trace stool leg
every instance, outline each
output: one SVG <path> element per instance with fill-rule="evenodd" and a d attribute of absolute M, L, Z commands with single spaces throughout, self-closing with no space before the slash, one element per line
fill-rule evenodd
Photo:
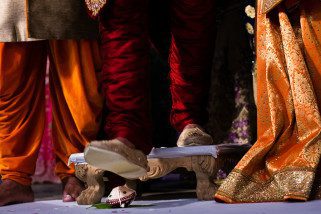
<path fill-rule="evenodd" d="M 81 165 L 76 165 L 75 169 L 77 178 L 78 178 L 85 183 L 87 188 L 83 190 L 79 197 L 77 199 L 77 203 L 80 205 L 89 205 L 93 204 L 100 203 L 103 196 L 104 196 L 105 190 L 105 184 L 103 178 L 104 170 L 98 169 L 88 164 L 79 164 Z"/>
<path fill-rule="evenodd" d="M 216 159 L 210 156 L 193 156 L 192 159 L 192 171 L 194 171 L 196 175 L 197 183 L 197 185 L 196 189 L 197 197 L 199 200 L 214 200 L 214 195 L 218 188 L 218 185 L 214 183 L 215 176 L 216 176 L 219 169 L 218 165 L 216 163 Z"/>

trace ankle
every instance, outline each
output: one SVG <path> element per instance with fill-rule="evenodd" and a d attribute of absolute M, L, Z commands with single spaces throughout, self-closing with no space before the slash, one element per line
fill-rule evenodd
<path fill-rule="evenodd" d="M 196 124 L 189 124 L 185 126 L 184 129 L 184 130 L 187 129 L 199 128 L 199 129 L 203 130 L 203 129 L 200 125 Z"/>

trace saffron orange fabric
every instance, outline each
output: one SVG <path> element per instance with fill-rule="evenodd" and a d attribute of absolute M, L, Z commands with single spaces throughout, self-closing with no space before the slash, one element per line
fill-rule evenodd
<path fill-rule="evenodd" d="M 94 71 L 100 68 L 100 57 L 96 42 L 83 40 L 79 41 L 73 40 L 53 40 L 51 41 L 44 41 L 13 43 L 0 43 L 0 173 L 3 179 L 11 179 L 25 185 L 31 185 L 31 176 L 35 170 L 36 161 L 45 125 L 45 75 L 47 55 L 50 55 L 50 88 L 53 107 L 53 140 L 55 152 L 57 156 L 56 173 L 61 179 L 74 173 L 74 169 L 66 165 L 69 155 L 76 152 L 81 152 L 88 141 L 95 138 L 99 128 L 102 105 L 102 99 L 98 92 L 98 85 Z"/>
<path fill-rule="evenodd" d="M 320 0 L 306 0 L 299 3 L 298 7 L 283 9 L 282 4 L 266 14 L 258 14 L 257 21 L 257 53 L 258 97 L 258 140 L 232 171 L 216 193 L 215 199 L 221 201 L 229 203 L 276 201 L 295 200 L 300 200 L 304 201 L 315 198 L 321 198 L 321 173 L 320 168 L 321 140 L 321 115 L 321 4 Z M 258 0 L 258 8 L 261 8 L 262 0 Z"/>

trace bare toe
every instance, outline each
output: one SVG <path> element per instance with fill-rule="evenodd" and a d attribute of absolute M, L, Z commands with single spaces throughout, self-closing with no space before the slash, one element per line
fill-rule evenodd
<path fill-rule="evenodd" d="M 76 200 L 76 199 L 81 193 L 84 189 L 84 185 L 83 184 L 80 180 L 73 176 L 71 176 L 66 178 L 62 181 L 63 185 L 63 199 L 62 197 L 63 202 L 71 202 Z"/>

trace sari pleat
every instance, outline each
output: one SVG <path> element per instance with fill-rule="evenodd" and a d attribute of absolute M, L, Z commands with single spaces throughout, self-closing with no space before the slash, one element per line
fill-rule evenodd
<path fill-rule="evenodd" d="M 286 9 L 281 5 L 267 14 L 258 14 L 257 21 L 257 46 L 258 122 L 258 138 L 256 142 L 225 180 L 215 195 L 215 200 L 231 203 L 280 201 L 291 200 L 300 200 L 305 201 L 314 197 L 320 197 L 320 173 L 318 169 L 321 151 L 321 118 L 320 114 L 321 100 L 321 2 L 317 0 L 307 0 L 301 2 L 296 8 Z M 258 9 L 263 1 L 258 0 Z"/>

